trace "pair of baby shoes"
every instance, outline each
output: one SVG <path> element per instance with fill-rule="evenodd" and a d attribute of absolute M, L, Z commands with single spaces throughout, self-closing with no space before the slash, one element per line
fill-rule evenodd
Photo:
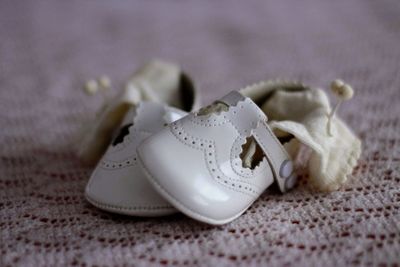
<path fill-rule="evenodd" d="M 97 164 L 86 187 L 85 194 L 88 201 L 98 208 L 117 213 L 136 216 L 160 216 L 181 212 L 192 218 L 205 223 L 216 225 L 228 223 L 242 214 L 274 181 L 284 193 L 295 185 L 296 178 L 291 157 L 283 144 L 290 142 L 294 135 L 277 136 L 271 129 L 267 122 L 268 118 L 263 110 L 264 103 L 277 88 L 286 92 L 296 92 L 302 86 L 296 83 L 284 82 L 262 82 L 237 91 L 233 91 L 208 106 L 199 109 L 198 93 L 192 81 L 177 66 L 167 63 L 155 61 L 147 65 L 134 74 L 121 94 L 108 103 L 99 115 L 95 125 L 89 129 L 86 140 L 82 146 L 82 157 Z"/>

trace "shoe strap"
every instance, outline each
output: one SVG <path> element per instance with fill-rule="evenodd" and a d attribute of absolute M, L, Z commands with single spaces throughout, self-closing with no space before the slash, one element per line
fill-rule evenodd
<path fill-rule="evenodd" d="M 275 180 L 280 188 L 281 192 L 285 192 L 293 187 L 296 180 L 295 174 L 293 172 L 293 164 L 291 159 L 287 152 L 267 124 L 267 117 L 263 111 L 249 98 L 244 96 L 236 91 L 232 91 L 232 92 L 223 97 L 220 101 L 230 106 L 236 106 L 241 104 L 241 102 L 245 105 L 252 105 L 251 109 L 242 110 L 247 113 L 250 110 L 249 116 L 255 116 L 259 118 L 250 132 L 262 149 L 266 156 L 274 175 Z M 237 124 L 239 130 L 243 122 L 238 122 L 239 118 L 237 119 L 232 119 L 231 122 Z"/>

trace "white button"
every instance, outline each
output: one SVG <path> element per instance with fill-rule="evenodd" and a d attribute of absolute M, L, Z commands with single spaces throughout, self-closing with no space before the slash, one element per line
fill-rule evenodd
<path fill-rule="evenodd" d="M 282 164 L 280 168 L 279 174 L 281 178 L 286 178 L 290 176 L 293 172 L 293 166 L 292 161 L 288 160 L 285 160 Z"/>
<path fill-rule="evenodd" d="M 295 185 L 297 181 L 297 176 L 296 174 L 292 174 L 289 178 L 286 179 L 285 184 L 285 189 L 288 190 L 292 189 Z"/>

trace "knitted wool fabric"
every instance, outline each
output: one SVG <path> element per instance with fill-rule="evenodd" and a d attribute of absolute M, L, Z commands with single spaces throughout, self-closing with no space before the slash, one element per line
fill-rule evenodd
<path fill-rule="evenodd" d="M 400 2 L 367 0 L 339 1 L 142 1 L 6 1 L 0 2 L 0 266 L 241 266 L 395 266 L 399 264 L 400 178 L 400 34 Z M 77 142 L 75 137 L 84 121 L 92 121 L 103 100 L 99 94 L 89 100 L 81 91 L 81 84 L 88 78 L 108 73 L 116 89 L 136 68 L 154 57 L 180 63 L 201 87 L 205 105 L 232 90 L 256 81 L 278 77 L 282 77 L 325 88 L 327 82 L 339 77 L 355 87 L 355 97 L 342 106 L 338 114 L 362 140 L 363 152 L 356 168 L 344 186 L 332 193 L 315 193 L 303 182 L 307 180 L 303 173 L 300 178 L 300 184 L 286 195 L 273 188 L 268 189 L 244 215 L 228 225 L 213 227 L 198 223 L 180 214 L 162 218 L 148 219 L 114 215 L 94 208 L 84 199 L 83 190 L 91 171 L 78 160 L 74 153 Z"/>
<path fill-rule="evenodd" d="M 291 134 L 300 142 L 312 149 L 311 156 L 307 159 L 309 181 L 317 190 L 326 191 L 331 191 L 336 190 L 347 181 L 347 176 L 351 174 L 356 165 L 361 153 L 361 141 L 357 138 L 343 121 L 337 116 L 331 121 L 332 132 L 331 136 L 327 131 L 328 115 L 332 111 L 326 94 L 321 89 L 311 88 L 294 91 L 294 92 L 278 90 L 263 105 L 263 111 L 268 115 L 272 129 Z M 295 159 L 299 149 L 295 149 L 287 148 Z M 294 142 L 290 142 L 288 145 L 297 144 Z"/>

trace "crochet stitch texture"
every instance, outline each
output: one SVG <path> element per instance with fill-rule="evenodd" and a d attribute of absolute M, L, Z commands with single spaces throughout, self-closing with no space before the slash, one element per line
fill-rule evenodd
<path fill-rule="evenodd" d="M 0 1 L 0 266 L 51 266 L 58 265 L 87 266 L 309 266 L 398 266 L 400 261 L 400 190 L 400 66 L 400 1 L 245 1 L 241 2 L 223 1 L 121 1 Z M 234 89 L 259 80 L 281 77 L 302 81 L 313 86 L 328 88 L 329 81 L 339 77 L 353 86 L 356 93 L 353 99 L 341 107 L 339 114 L 363 141 L 363 151 L 358 165 L 344 187 L 332 193 L 313 193 L 303 181 L 293 190 L 283 195 L 273 188 L 267 190 L 245 214 L 230 224 L 218 227 L 204 225 L 179 214 L 163 218 L 149 219 L 113 215 L 94 208 L 84 198 L 83 191 L 91 170 L 83 165 L 74 155 L 77 133 L 84 121 L 90 121 L 102 101 L 101 97 L 87 98 L 80 88 L 85 78 L 105 74 L 117 81 L 124 81 L 131 71 L 155 56 L 180 63 L 200 86 L 206 104 Z"/>

